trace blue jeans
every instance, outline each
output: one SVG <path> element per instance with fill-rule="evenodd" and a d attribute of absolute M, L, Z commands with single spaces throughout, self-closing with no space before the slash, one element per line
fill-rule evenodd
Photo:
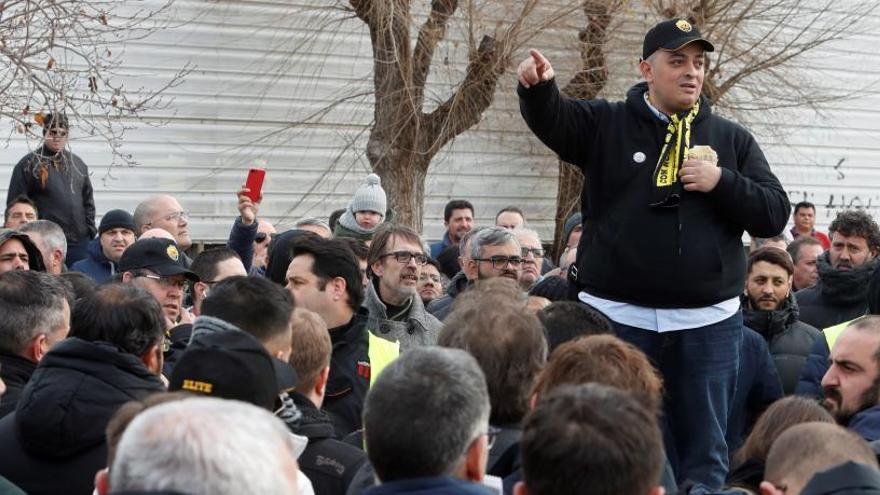
<path fill-rule="evenodd" d="M 728 418 L 735 393 L 742 340 L 743 319 L 740 311 L 726 320 L 700 328 L 661 333 L 613 323 L 617 336 L 642 350 L 662 374 L 665 386 L 663 428 L 664 444 L 680 485 L 687 480 L 696 482 L 715 489 L 723 487 L 728 470 L 728 453 L 725 437 Z"/>

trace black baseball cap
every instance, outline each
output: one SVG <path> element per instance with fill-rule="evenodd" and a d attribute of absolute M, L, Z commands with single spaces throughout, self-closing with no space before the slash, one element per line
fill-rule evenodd
<path fill-rule="evenodd" d="M 242 331 L 229 330 L 200 335 L 191 342 L 174 367 L 169 380 L 169 391 L 181 390 L 198 394 L 247 402 L 273 412 L 279 392 L 275 363 L 262 344 L 252 336 Z"/>
<path fill-rule="evenodd" d="M 189 281 L 197 282 L 201 279 L 196 274 L 186 268 L 183 254 L 177 245 L 173 240 L 161 238 L 149 238 L 136 241 L 125 250 L 119 262 L 119 271 L 123 272 L 141 269 L 148 269 L 161 276 L 184 275 Z"/>
<path fill-rule="evenodd" d="M 698 28 L 685 19 L 672 19 L 660 23 L 654 26 L 646 35 L 644 39 L 643 47 L 642 60 L 646 59 L 659 49 L 670 50 L 677 50 L 690 43 L 695 42 L 699 42 L 703 44 L 705 51 L 710 52 L 714 52 L 714 45 L 702 37 Z"/>

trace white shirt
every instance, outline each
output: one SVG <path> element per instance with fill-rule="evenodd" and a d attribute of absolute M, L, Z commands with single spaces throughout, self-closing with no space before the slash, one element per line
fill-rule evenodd
<path fill-rule="evenodd" d="M 600 298 L 581 291 L 578 296 L 581 301 L 595 308 L 603 313 L 614 322 L 650 331 L 664 332 L 699 328 L 722 321 L 734 315 L 740 309 L 740 301 L 738 296 L 711 306 L 699 308 L 651 308 Z"/>

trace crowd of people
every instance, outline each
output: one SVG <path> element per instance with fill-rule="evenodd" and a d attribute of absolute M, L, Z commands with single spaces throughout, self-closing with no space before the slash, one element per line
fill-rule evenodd
<path fill-rule="evenodd" d="M 103 211 L 97 226 L 88 169 L 65 145 L 70 126 L 62 114 L 46 116 L 44 145 L 20 161 L 12 175 L 0 244 L 0 494 L 502 494 L 529 495 L 604 494 L 880 494 L 880 271 L 880 227 L 865 210 L 841 211 L 824 234 L 815 229 L 816 206 L 805 202 L 794 205 L 792 230 L 783 233 L 792 207 L 754 140 L 744 128 L 712 114 L 700 92 L 705 54 L 715 49 L 687 20 L 661 22 L 646 35 L 640 68 L 644 79 L 621 104 L 561 97 L 549 61 L 534 49 L 518 69 L 523 117 L 541 140 L 588 175 L 581 211 L 564 221 L 561 252 L 552 255 L 516 204 L 498 211 L 493 225 L 477 226 L 471 200 L 451 199 L 444 209 L 445 234 L 433 244 L 409 227 L 397 224 L 378 175 L 368 174 L 345 208 L 324 219 L 305 218 L 283 233 L 259 216 L 261 201 L 242 185 L 226 246 L 194 250 L 186 210 L 172 195 L 153 195 L 126 210 Z M 748 255 L 742 244 L 743 231 L 753 236 Z"/>

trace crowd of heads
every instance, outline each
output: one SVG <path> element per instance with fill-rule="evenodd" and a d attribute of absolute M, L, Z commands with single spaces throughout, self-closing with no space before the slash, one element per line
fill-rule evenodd
<path fill-rule="evenodd" d="M 430 246 L 419 232 L 396 223 L 378 176 L 369 175 L 346 206 L 327 220 L 305 217 L 284 233 L 255 214 L 257 205 L 243 199 L 227 246 L 194 250 L 186 211 L 172 195 L 147 197 L 131 213 L 113 209 L 103 214 L 90 257 L 109 269 L 101 279 L 85 265 L 64 266 L 68 247 L 63 229 L 40 218 L 35 203 L 22 196 L 8 204 L 0 244 L 0 353 L 26 361 L 37 370 L 35 383 L 14 384 L 0 401 L 0 415 L 25 414 L 37 386 L 46 386 L 42 366 L 64 369 L 64 356 L 75 355 L 83 345 L 106 346 L 125 358 L 130 373 L 143 373 L 141 388 L 128 388 L 105 419 L 107 459 L 95 478 L 97 493 L 174 491 L 180 493 L 308 493 L 302 449 L 294 439 L 306 406 L 324 415 L 335 367 L 347 367 L 370 384 L 357 410 L 364 428 L 345 440 L 334 432 L 334 448 L 357 450 L 366 485 L 438 477 L 492 486 L 492 479 L 505 478 L 505 492 L 519 495 L 602 494 L 662 494 L 670 468 L 663 437 L 664 382 L 652 363 L 639 349 L 615 336 L 615 327 L 600 311 L 573 299 L 568 272 L 586 245 L 580 213 L 565 220 L 555 255 L 516 205 L 500 209 L 491 225 L 475 226 L 475 206 L 467 200 L 450 200 L 443 210 L 443 238 Z M 822 401 L 791 395 L 772 404 L 756 418 L 740 449 L 731 453 L 732 467 L 757 462 L 764 468 L 759 480 L 730 481 L 731 487 L 765 495 L 806 493 L 817 473 L 840 468 L 877 470 L 877 459 L 863 438 L 845 428 L 858 413 L 880 405 L 880 316 L 866 316 L 846 325 L 830 350 L 829 368 L 821 380 Z M 742 307 L 771 313 L 793 304 L 795 291 L 815 286 L 826 271 L 850 272 L 871 265 L 880 248 L 880 229 L 865 211 L 847 211 L 831 222 L 828 249 L 812 234 L 756 239 L 748 256 Z M 437 326 L 429 345 L 401 346 L 384 365 L 356 360 L 338 364 L 345 344 L 338 335 L 367 313 L 371 297 L 382 305 L 384 317 L 417 332 Z M 815 206 L 801 202 L 793 211 L 796 235 L 814 231 Z M 381 332 L 371 328 L 363 338 L 368 348 Z"/>

